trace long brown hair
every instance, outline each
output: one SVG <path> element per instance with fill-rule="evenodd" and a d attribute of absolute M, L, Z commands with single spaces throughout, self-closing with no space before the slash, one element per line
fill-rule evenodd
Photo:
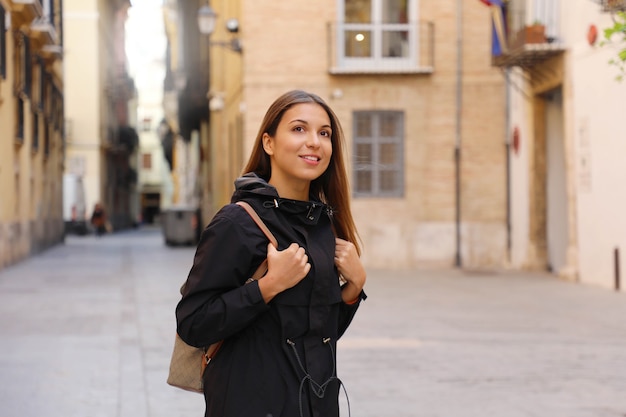
<path fill-rule="evenodd" d="M 250 157 L 242 173 L 253 172 L 268 182 L 271 176 L 271 167 L 270 158 L 263 148 L 262 136 L 266 133 L 274 138 L 278 126 L 285 112 L 294 105 L 302 103 L 315 103 L 321 106 L 329 116 L 332 131 L 331 140 L 333 150 L 329 166 L 321 176 L 311 182 L 310 193 L 332 208 L 332 219 L 335 232 L 338 237 L 351 242 L 356 246 L 357 252 L 361 253 L 357 231 L 350 208 L 349 189 L 346 169 L 344 161 L 345 139 L 339 120 L 331 108 L 317 95 L 300 90 L 292 90 L 277 98 L 267 111 L 256 137 Z"/>

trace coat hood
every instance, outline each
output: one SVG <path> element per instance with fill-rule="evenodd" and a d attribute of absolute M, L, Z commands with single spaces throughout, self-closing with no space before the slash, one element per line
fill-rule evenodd
<path fill-rule="evenodd" d="M 234 203 L 240 200 L 244 197 L 254 195 L 265 196 L 271 199 L 280 197 L 275 187 L 267 183 L 267 181 L 260 177 L 255 172 L 251 172 L 243 175 L 235 180 L 235 191 L 230 202 Z"/>
<path fill-rule="evenodd" d="M 301 201 L 281 198 L 278 194 L 277 189 L 255 173 L 250 172 L 236 179 L 235 184 L 235 191 L 231 199 L 231 204 L 241 200 L 250 199 L 261 200 L 264 207 L 273 207 L 300 217 L 302 222 L 306 224 L 317 224 L 320 216 L 325 213 L 332 219 L 332 209 L 317 198 L 311 197 L 310 201 Z"/>

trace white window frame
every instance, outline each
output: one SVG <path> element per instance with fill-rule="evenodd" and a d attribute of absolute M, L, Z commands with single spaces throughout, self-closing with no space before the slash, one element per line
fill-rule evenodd
<path fill-rule="evenodd" d="M 347 0 L 338 0 L 338 23 L 336 29 L 336 35 L 337 43 L 336 48 L 338 68 L 342 70 L 371 71 L 393 71 L 399 68 L 409 68 L 416 69 L 419 64 L 418 59 L 420 55 L 418 33 L 418 13 L 417 0 L 408 0 L 408 23 L 382 23 L 382 13 L 384 0 L 372 0 L 372 23 L 345 23 L 345 4 Z M 345 33 L 349 30 L 361 30 L 370 32 L 372 36 L 372 57 L 346 57 L 345 50 Z M 408 55 L 404 57 L 383 57 L 383 34 L 387 31 L 408 31 Z"/>

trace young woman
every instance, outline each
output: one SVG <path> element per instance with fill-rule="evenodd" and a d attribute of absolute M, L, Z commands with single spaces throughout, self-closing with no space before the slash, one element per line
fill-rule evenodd
<path fill-rule="evenodd" d="M 252 206 L 277 239 L 279 248 L 274 248 L 243 208 L 235 204 L 226 205 L 214 217 L 202 234 L 181 300 L 176 309 L 178 335 L 188 344 L 201 348 L 222 340 L 222 345 L 208 365 L 203 376 L 207 417 L 333 417 L 339 415 L 338 397 L 340 386 L 336 366 L 336 344 L 349 325 L 360 303 L 365 297 L 363 289 L 367 275 L 361 263 L 356 228 L 350 211 L 348 184 L 343 155 L 344 137 L 337 117 L 327 104 L 316 95 L 297 90 L 282 95 L 268 109 L 261 126 L 243 176 L 236 180 L 232 202 L 245 201 Z M 246 283 L 266 257 L 268 261 L 268 271 L 262 279 Z"/>

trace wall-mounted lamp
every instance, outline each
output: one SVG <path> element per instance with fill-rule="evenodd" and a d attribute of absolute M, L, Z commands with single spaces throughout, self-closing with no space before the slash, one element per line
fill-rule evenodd
<path fill-rule="evenodd" d="M 197 11 L 197 20 L 199 29 L 201 33 L 209 36 L 214 32 L 217 15 L 213 9 L 208 5 L 204 5 Z M 237 37 L 233 37 L 230 41 L 209 41 L 210 45 L 213 45 L 225 47 L 235 52 L 242 53 L 242 46 L 240 41 Z M 237 33 L 239 29 L 239 23 L 237 19 L 231 18 L 226 21 L 226 29 L 231 33 Z"/>
<path fill-rule="evenodd" d="M 225 105 L 224 97 L 224 93 L 218 93 L 214 94 L 208 94 L 210 95 L 209 102 L 209 110 L 214 111 L 214 112 L 221 111 L 224 109 Z"/>

